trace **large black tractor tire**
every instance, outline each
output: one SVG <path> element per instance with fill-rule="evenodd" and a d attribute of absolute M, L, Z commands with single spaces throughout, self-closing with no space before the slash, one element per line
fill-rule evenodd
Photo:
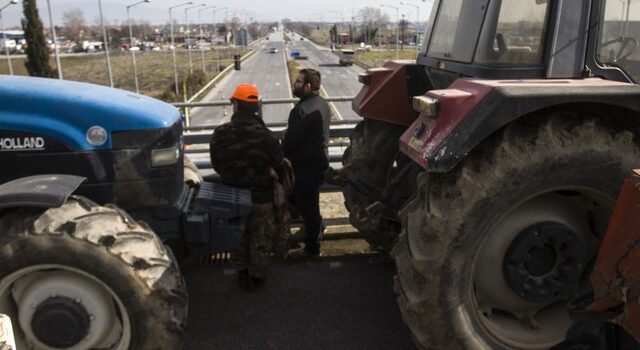
<path fill-rule="evenodd" d="M 391 250 L 401 230 L 400 222 L 397 216 L 398 211 L 409 197 L 409 189 L 415 178 L 415 174 L 408 176 L 409 181 L 402 182 L 399 188 L 394 189 L 389 197 L 385 199 L 381 217 L 370 220 L 364 211 L 377 201 L 402 166 L 411 161 L 399 152 L 398 143 L 400 138 L 406 127 L 369 119 L 365 119 L 357 124 L 350 137 L 350 144 L 345 151 L 342 159 L 343 169 L 348 170 L 347 178 L 351 180 L 343 189 L 345 205 L 350 214 L 350 223 L 362 233 L 368 243 L 375 249 L 386 252 Z"/>
<path fill-rule="evenodd" d="M 418 178 L 418 196 L 402 210 L 403 232 L 392 252 L 397 266 L 396 290 L 403 319 L 410 329 L 417 345 L 422 349 L 546 349 L 562 340 L 571 324 L 565 302 L 589 290 L 588 277 L 621 185 L 629 170 L 640 165 L 639 146 L 630 132 L 605 128 L 597 120 L 581 121 L 573 116 L 555 116 L 540 119 L 535 123 L 510 125 L 493 139 L 482 144 L 449 174 L 420 174 Z"/>
<path fill-rule="evenodd" d="M 188 303 L 185 284 L 172 254 L 146 225 L 137 222 L 116 207 L 102 207 L 82 197 L 71 197 L 63 206 L 42 211 L 26 210 L 14 210 L 0 217 L 0 313 L 8 314 L 12 318 L 18 349 L 119 349 L 181 349 L 185 329 Z"/>

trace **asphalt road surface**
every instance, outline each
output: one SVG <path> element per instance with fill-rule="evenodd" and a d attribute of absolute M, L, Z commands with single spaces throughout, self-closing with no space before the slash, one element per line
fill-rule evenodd
<path fill-rule="evenodd" d="M 220 81 L 214 89 L 201 100 L 201 102 L 228 100 L 236 86 L 241 83 L 250 83 L 256 85 L 263 99 L 273 99 L 292 98 L 288 74 L 284 46 L 283 32 L 271 33 L 268 40 L 263 40 L 254 48 L 256 52 L 241 64 L 241 70 L 232 72 Z M 193 126 L 217 124 L 228 121 L 232 113 L 231 107 L 227 107 L 226 115 L 223 107 L 201 107 L 192 109 L 191 114 L 191 122 Z M 293 106 L 292 104 L 278 104 L 263 106 L 263 118 L 266 123 L 287 121 L 289 112 Z M 272 52 L 273 47 L 278 52 Z"/>
<path fill-rule="evenodd" d="M 317 258 L 308 261 L 289 264 L 280 262 L 271 265 L 266 285 L 254 292 L 248 292 L 237 286 L 237 275 L 229 264 L 202 265 L 190 268 L 185 272 L 189 291 L 189 322 L 185 349 L 297 349 L 366 350 L 387 349 L 392 350 L 415 349 L 408 330 L 402 322 L 392 287 L 393 283 L 394 265 L 374 254 L 362 254 Z"/>
<path fill-rule="evenodd" d="M 298 60 L 299 64 L 307 68 L 312 68 L 320 71 L 322 76 L 322 85 L 328 96 L 355 96 L 360 90 L 362 86 L 357 79 L 358 74 L 364 72 L 364 69 L 356 65 L 348 66 L 340 66 L 338 62 L 338 56 L 336 55 L 327 48 L 319 46 L 305 38 L 303 38 L 297 34 L 291 34 L 292 41 L 288 48 L 291 51 L 299 51 L 301 55 L 308 56 L 307 60 Z M 349 120 L 358 120 L 362 119 L 351 109 L 351 102 L 333 102 L 338 119 Z"/>
<path fill-rule="evenodd" d="M 307 60 L 298 60 L 302 66 L 319 70 L 322 75 L 322 86 L 327 96 L 355 96 L 362 86 L 357 80 L 357 75 L 365 70 L 356 66 L 343 67 L 338 64 L 338 57 L 328 49 L 316 45 L 306 39 L 300 40 L 300 36 L 293 34 L 291 42 L 285 48 L 284 33 L 280 31 L 269 35 L 269 40 L 262 40 L 255 48 L 256 52 L 241 64 L 241 70 L 232 72 L 224 78 L 201 100 L 204 102 L 228 100 L 236 85 L 240 83 L 251 83 L 257 86 L 264 99 L 273 99 L 292 98 L 291 90 L 286 63 L 287 55 L 292 51 L 298 51 L 302 54 L 308 56 Z M 196 126 L 218 124 L 228 121 L 232 113 L 231 108 L 215 107 L 201 107 L 192 109 L 190 113 L 191 125 Z M 263 117 L 266 123 L 281 122 L 286 122 L 292 104 L 279 104 L 263 106 Z M 337 102 L 332 104 L 338 119 L 351 120 L 357 120 L 361 119 L 351 110 L 351 102 Z"/>

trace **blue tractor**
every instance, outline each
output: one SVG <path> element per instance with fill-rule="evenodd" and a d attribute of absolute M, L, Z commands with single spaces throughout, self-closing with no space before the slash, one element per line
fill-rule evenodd
<path fill-rule="evenodd" d="M 203 182 L 192 163 L 184 160 L 181 113 L 171 105 L 137 94 L 88 84 L 47 79 L 0 76 L 0 185 L 0 313 L 9 315 L 13 321 L 18 349 L 177 349 L 181 347 L 187 316 L 187 292 L 175 256 L 203 256 L 231 250 L 237 243 L 250 208 L 250 192 L 211 182 Z"/>

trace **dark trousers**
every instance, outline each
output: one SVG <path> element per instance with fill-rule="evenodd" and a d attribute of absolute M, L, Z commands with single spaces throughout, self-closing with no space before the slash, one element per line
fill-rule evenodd
<path fill-rule="evenodd" d="M 315 171 L 311 172 L 294 172 L 295 178 L 295 182 L 293 191 L 289 199 L 299 214 L 304 217 L 305 229 L 306 229 L 305 250 L 312 254 L 316 254 L 320 252 L 319 234 L 322 219 L 320 214 L 319 199 L 320 187 L 324 180 L 324 171 Z"/>

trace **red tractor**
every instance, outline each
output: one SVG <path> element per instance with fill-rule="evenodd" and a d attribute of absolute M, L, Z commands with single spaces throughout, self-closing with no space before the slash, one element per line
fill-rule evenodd
<path fill-rule="evenodd" d="M 552 349 L 555 350 L 608 349 L 631 350 L 640 348 L 640 202 L 640 170 L 634 170 L 629 178 L 625 180 L 613 213 L 590 279 L 594 291 L 575 299 L 570 305 L 570 311 L 575 322 L 567 335 L 567 340 Z"/>
<path fill-rule="evenodd" d="M 420 349 L 546 349 L 561 343 L 572 324 L 566 303 L 592 290 L 589 279 L 621 185 L 629 170 L 640 163 L 640 74 L 640 2 L 628 0 L 549 1 L 543 0 L 435 0 L 423 45 L 416 61 L 394 61 L 359 75 L 364 86 L 353 102 L 353 109 L 364 118 L 355 129 L 343 158 L 344 167 L 333 179 L 342 184 L 350 220 L 374 247 L 390 252 L 396 260 L 400 309 Z"/>

